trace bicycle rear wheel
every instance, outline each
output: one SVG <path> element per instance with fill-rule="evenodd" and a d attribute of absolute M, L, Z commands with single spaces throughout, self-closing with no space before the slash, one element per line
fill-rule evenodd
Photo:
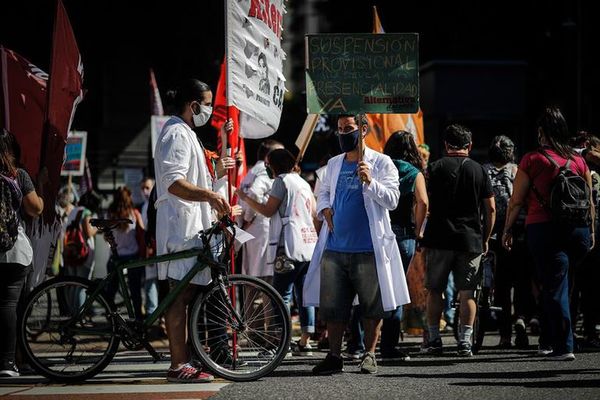
<path fill-rule="evenodd" d="M 49 379 L 61 382 L 78 382 L 92 377 L 103 370 L 112 359 L 118 349 L 119 339 L 116 333 L 116 326 L 113 316 L 113 307 L 100 293 L 80 319 L 75 318 L 91 291 L 92 282 L 84 279 L 73 277 L 58 277 L 45 282 L 30 294 L 23 308 L 23 312 L 19 320 L 20 338 L 24 350 L 34 369 Z"/>
<path fill-rule="evenodd" d="M 291 323 L 289 313 L 280 295 L 269 285 L 260 279 L 241 275 L 231 275 L 225 289 L 235 305 L 234 307 L 241 319 L 241 326 L 236 322 L 231 309 L 222 289 L 218 284 L 212 287 L 206 294 L 199 297 L 193 305 L 190 321 L 190 330 L 194 347 L 204 366 L 214 374 L 226 379 L 239 382 L 256 380 L 272 372 L 281 362 L 288 351 L 291 333 Z"/>

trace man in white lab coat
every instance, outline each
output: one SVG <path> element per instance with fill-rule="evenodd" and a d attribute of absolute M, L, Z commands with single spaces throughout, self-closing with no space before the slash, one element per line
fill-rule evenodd
<path fill-rule="evenodd" d="M 357 294 L 364 319 L 366 352 L 360 366 L 362 373 L 377 373 L 377 366 L 374 354 L 382 319 L 390 311 L 410 301 L 399 251 L 390 223 L 389 210 L 395 209 L 399 200 L 399 179 L 397 170 L 389 157 L 366 148 L 361 160 L 358 143 L 368 133 L 368 124 L 364 114 L 340 116 L 338 120 L 338 137 L 343 153 L 329 160 L 326 173 L 319 189 L 317 209 L 318 217 L 326 221 L 322 228 L 306 279 L 304 292 L 305 306 L 320 306 L 320 318 L 327 322 L 331 353 L 313 369 L 313 373 L 321 375 L 343 372 L 343 362 L 340 356 L 343 333 L 348 321 L 353 300 Z M 358 121 L 363 121 L 363 131 L 359 131 Z"/>
<path fill-rule="evenodd" d="M 155 152 L 155 163 L 157 198 L 157 215 L 156 226 L 161 228 L 156 230 L 157 254 L 160 255 L 201 246 L 198 236 L 199 231 L 210 227 L 213 220 L 213 210 L 220 214 L 231 212 L 226 198 L 213 190 L 213 178 L 209 174 L 203 148 L 192 128 L 204 125 L 212 114 L 212 93 L 207 84 L 194 79 L 188 79 L 179 87 L 174 98 L 174 105 L 177 111 L 177 115 L 168 120 L 157 140 Z M 207 269 L 194 277 L 190 284 L 177 298 L 166 312 L 166 320 L 171 356 L 171 367 L 166 375 L 170 382 L 190 383 L 210 382 L 214 378 L 192 364 L 186 339 L 187 306 L 193 298 L 198 285 L 204 285 L 210 282 L 210 271 Z M 195 257 L 158 264 L 159 279 L 169 279 L 171 284 L 181 280 L 196 262 Z M 230 119 L 222 129 L 232 130 L 232 123 Z"/>

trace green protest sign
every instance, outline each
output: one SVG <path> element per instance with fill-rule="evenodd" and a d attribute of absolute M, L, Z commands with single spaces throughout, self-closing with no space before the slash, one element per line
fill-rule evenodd
<path fill-rule="evenodd" d="M 306 89 L 308 113 L 324 114 L 366 113 L 416 113 L 419 106 L 418 33 L 387 33 L 385 34 L 310 34 L 305 36 L 306 68 Z"/>

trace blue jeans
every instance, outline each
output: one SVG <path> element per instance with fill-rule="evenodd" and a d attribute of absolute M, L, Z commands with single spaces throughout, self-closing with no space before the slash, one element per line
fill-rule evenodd
<path fill-rule="evenodd" d="M 389 318 L 384 318 L 381 333 L 381 339 L 380 348 L 382 354 L 389 353 L 393 351 L 399 340 L 401 328 L 402 312 L 402 306 L 398 306 Z M 397 241 L 405 274 L 415 253 L 416 243 L 414 235 L 406 229 L 398 226 L 392 225 L 392 229 L 396 235 L 396 241 Z"/>
<path fill-rule="evenodd" d="M 560 226 L 551 222 L 546 222 L 527 225 L 527 236 L 529 248 L 535 262 L 538 278 L 542 288 L 541 294 L 542 311 L 540 345 L 550 345 L 557 354 L 573 352 L 573 336 L 569 306 L 568 273 L 570 267 L 576 267 L 582 261 L 590 246 L 590 232 L 587 227 L 579 228 Z"/>
<path fill-rule="evenodd" d="M 282 297 L 289 310 L 293 295 L 295 295 L 299 310 L 301 327 L 303 333 L 315 333 L 315 312 L 314 307 L 303 307 L 303 290 L 304 282 L 308 268 L 309 262 L 294 262 L 295 267 L 293 271 L 286 273 L 274 273 L 273 282 L 273 286 Z"/>
<path fill-rule="evenodd" d="M 145 280 L 144 286 L 144 290 L 146 297 L 145 310 L 147 316 L 152 314 L 158 306 L 158 278 L 150 279 Z"/>

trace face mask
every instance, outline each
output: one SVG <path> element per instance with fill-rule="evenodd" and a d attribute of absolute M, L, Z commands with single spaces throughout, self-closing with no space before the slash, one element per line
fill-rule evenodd
<path fill-rule="evenodd" d="M 341 150 L 344 152 L 348 152 L 352 151 L 357 147 L 359 138 L 359 130 L 357 129 L 353 131 L 345 134 L 338 135 L 338 138 Z"/>
<path fill-rule="evenodd" d="M 196 127 L 200 127 L 206 124 L 210 117 L 212 113 L 212 106 L 200 105 L 200 111 L 197 115 L 192 108 L 193 114 L 193 122 L 195 126 Z"/>

